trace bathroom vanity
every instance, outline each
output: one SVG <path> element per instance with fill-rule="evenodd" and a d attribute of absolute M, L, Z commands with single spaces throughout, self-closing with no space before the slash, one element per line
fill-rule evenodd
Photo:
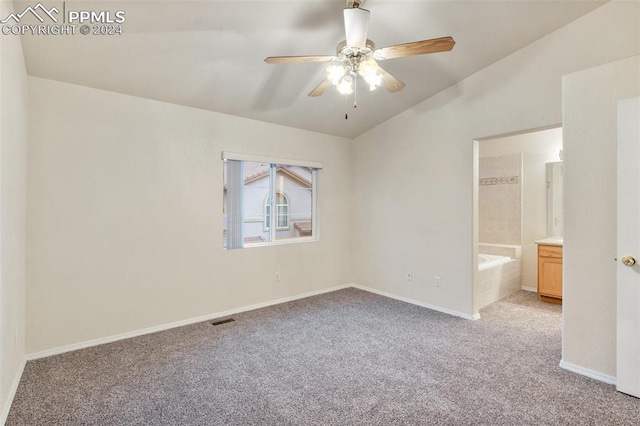
<path fill-rule="evenodd" d="M 536 241 L 538 248 L 538 263 L 537 290 L 540 300 L 546 302 L 560 304 L 562 303 L 562 286 L 563 276 L 562 272 L 563 266 L 563 240 L 558 238 L 548 238 L 542 240 Z"/>

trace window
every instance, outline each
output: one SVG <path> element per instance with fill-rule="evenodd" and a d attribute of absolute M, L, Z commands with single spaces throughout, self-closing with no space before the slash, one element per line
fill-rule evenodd
<path fill-rule="evenodd" d="M 241 154 L 223 153 L 224 184 L 223 195 L 223 248 L 229 249 L 295 242 L 313 241 L 317 239 L 316 187 L 321 163 L 263 158 Z"/>
<path fill-rule="evenodd" d="M 276 192 L 276 203 L 275 207 L 276 211 L 276 226 L 278 230 L 289 229 L 289 202 L 287 196 L 280 192 Z M 269 231 L 270 227 L 271 198 L 267 197 L 264 204 L 264 229 Z"/>

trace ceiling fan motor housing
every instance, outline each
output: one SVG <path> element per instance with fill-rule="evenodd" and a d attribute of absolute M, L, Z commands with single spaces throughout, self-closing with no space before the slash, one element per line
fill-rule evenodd
<path fill-rule="evenodd" d="M 360 64 L 373 56 L 375 51 L 375 43 L 367 38 L 365 45 L 363 48 L 348 46 L 346 40 L 339 43 L 336 49 L 336 55 L 339 61 L 344 61 L 351 72 L 357 71 Z"/>

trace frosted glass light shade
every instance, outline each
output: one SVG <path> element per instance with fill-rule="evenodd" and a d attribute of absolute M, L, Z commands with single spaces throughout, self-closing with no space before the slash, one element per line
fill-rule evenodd
<path fill-rule="evenodd" d="M 337 86 L 342 78 L 343 78 L 345 74 L 345 70 L 344 66 L 340 65 L 331 65 L 327 67 L 327 79 L 333 84 Z"/>
<path fill-rule="evenodd" d="M 353 93 L 353 81 L 351 77 L 347 76 L 342 79 L 342 81 L 337 85 L 337 89 L 340 94 L 347 95 Z"/>

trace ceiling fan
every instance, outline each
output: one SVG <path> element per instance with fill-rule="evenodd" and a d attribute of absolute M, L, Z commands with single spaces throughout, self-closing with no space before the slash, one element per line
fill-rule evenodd
<path fill-rule="evenodd" d="M 344 10 L 345 40 L 337 45 L 336 55 L 306 56 L 284 56 L 266 57 L 265 62 L 271 64 L 317 62 L 337 62 L 327 67 L 327 77 L 308 94 L 312 97 L 323 95 L 328 87 L 335 85 L 340 93 L 347 95 L 353 93 L 357 75 L 361 76 L 369 86 L 370 90 L 375 90 L 381 83 L 389 92 L 396 92 L 401 90 L 406 86 L 403 82 L 387 72 L 378 65 L 377 61 L 392 59 L 409 56 L 448 51 L 454 47 L 455 42 L 451 36 L 389 46 L 377 49 L 374 43 L 367 38 L 370 11 L 360 8 L 361 0 L 347 0 L 347 6 Z"/>

